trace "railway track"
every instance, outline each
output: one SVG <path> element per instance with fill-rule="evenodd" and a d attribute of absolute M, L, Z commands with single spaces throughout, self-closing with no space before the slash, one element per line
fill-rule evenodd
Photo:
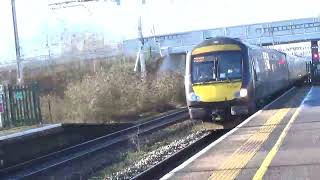
<path fill-rule="evenodd" d="M 87 162 L 88 157 L 106 151 L 113 148 L 114 152 L 118 151 L 116 145 L 129 140 L 134 136 L 147 134 L 189 118 L 186 108 L 181 110 L 137 124 L 129 128 L 88 141 L 41 157 L 4 169 L 0 169 L 0 179 L 21 179 L 25 178 L 38 179 L 47 175 L 55 176 L 58 169 L 62 169 L 66 167 L 74 166 L 76 164 L 81 164 L 81 162 Z M 200 139 L 194 143 L 162 161 L 156 165 L 137 175 L 132 179 L 155 179 L 159 178 L 190 157 L 212 142 L 220 137 L 232 128 L 216 130 Z M 95 172 L 84 174 L 83 173 L 75 178 L 76 179 L 86 177 Z M 69 171 L 61 176 L 65 178 L 68 173 L 73 172 L 73 170 Z M 88 166 L 98 163 L 91 161 Z M 273 96 L 270 101 L 278 96 Z M 105 166 L 107 164 L 104 164 L 99 167 Z"/>
<path fill-rule="evenodd" d="M 132 179 L 136 180 L 153 179 L 159 179 L 166 174 L 192 156 L 223 135 L 231 129 L 220 129 L 218 130 L 212 131 L 212 132 L 199 139 L 195 142 L 175 153 L 157 164 L 149 168 L 145 171 L 139 174 L 132 178 Z"/>
<path fill-rule="evenodd" d="M 92 156 L 96 153 L 100 153 L 108 150 L 113 148 L 120 143 L 125 142 L 129 140 L 134 136 L 147 134 L 168 126 L 187 119 L 189 118 L 186 107 L 178 111 L 158 117 L 149 121 L 140 123 L 126 129 L 113 133 L 88 141 L 74 146 L 51 153 L 47 155 L 30 160 L 13 166 L 2 169 L 0 169 L 0 179 L 10 179 L 37 178 L 45 176 L 48 174 L 52 174 L 58 169 L 62 169 L 66 167 L 72 166 L 74 164 L 79 164 L 83 161 L 85 161 L 88 157 Z"/>
<path fill-rule="evenodd" d="M 139 174 L 133 177 L 132 179 L 136 180 L 153 179 L 159 179 L 168 173 L 172 170 L 203 149 L 211 143 L 215 141 L 227 133 L 232 130 L 239 124 L 244 121 L 247 117 L 245 117 L 239 121 L 234 124 L 230 125 L 224 129 L 217 129 L 213 131 L 209 134 L 199 139 L 193 143 L 177 152 L 155 165 L 151 167 Z M 289 89 L 285 89 L 282 91 L 271 97 L 265 105 L 259 109 L 256 113 L 263 110 L 268 107 L 281 96 L 291 91 L 292 90 L 296 90 L 295 86 L 294 88 Z"/>

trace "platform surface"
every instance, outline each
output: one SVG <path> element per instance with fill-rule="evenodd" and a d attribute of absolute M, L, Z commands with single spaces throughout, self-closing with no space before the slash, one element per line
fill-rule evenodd
<path fill-rule="evenodd" d="M 13 129 L 1 130 L 0 133 L 0 141 L 16 138 L 27 135 L 35 134 L 36 133 L 40 133 L 47 130 L 59 127 L 61 127 L 62 124 L 40 124 L 42 125 L 27 126 L 12 128 Z"/>
<path fill-rule="evenodd" d="M 264 109 L 259 111 L 222 137 L 211 144 L 166 175 L 162 179 L 239 179 L 319 179 L 320 175 L 320 86 L 311 87 L 295 88 L 290 90 Z"/>

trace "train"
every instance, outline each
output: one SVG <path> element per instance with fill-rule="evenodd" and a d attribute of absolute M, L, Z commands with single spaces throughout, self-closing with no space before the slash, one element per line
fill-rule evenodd
<path fill-rule="evenodd" d="M 190 118 L 194 120 L 213 121 L 228 119 L 233 116 L 239 116 L 252 114 L 256 111 L 257 105 L 261 100 L 269 97 L 291 86 L 297 85 L 301 85 L 308 80 L 308 74 L 306 66 L 308 59 L 302 57 L 292 56 L 274 49 L 270 49 L 255 45 L 250 44 L 241 40 L 227 37 L 214 37 L 203 41 L 188 52 L 186 57 L 185 88 L 187 104 Z"/>

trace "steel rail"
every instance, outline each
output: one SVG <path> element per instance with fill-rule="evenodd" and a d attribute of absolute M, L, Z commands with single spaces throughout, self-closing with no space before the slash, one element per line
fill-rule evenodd
<path fill-rule="evenodd" d="M 56 168 L 60 168 L 67 164 L 71 163 L 82 158 L 84 158 L 101 150 L 106 150 L 114 145 L 127 140 L 134 136 L 147 134 L 176 123 L 185 120 L 189 118 L 186 107 L 181 110 L 164 115 L 145 122 L 142 122 L 133 126 L 110 134 L 82 143 L 49 154 L 44 156 L 40 157 L 6 168 L 0 169 L 0 177 L 6 179 L 12 179 L 31 178 L 36 177 L 39 175 L 43 175 L 47 173 Z"/>
<path fill-rule="evenodd" d="M 163 160 L 157 164 L 151 167 L 137 175 L 132 178 L 132 179 L 136 180 L 153 179 L 158 179 L 165 175 L 166 174 L 186 160 L 211 143 L 223 135 L 231 129 L 219 129 L 204 136 L 186 147 L 178 151 L 172 155 Z"/>

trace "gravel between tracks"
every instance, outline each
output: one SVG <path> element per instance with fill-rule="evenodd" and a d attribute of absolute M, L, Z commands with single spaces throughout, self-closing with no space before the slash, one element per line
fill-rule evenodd
<path fill-rule="evenodd" d="M 114 179 L 129 179 L 139 174 L 155 165 L 198 140 L 203 137 L 207 135 L 209 132 L 205 130 L 203 124 L 199 122 L 189 120 L 183 122 L 172 125 L 166 128 L 145 136 L 137 137 L 133 138 L 131 142 L 134 147 L 121 152 L 121 156 L 119 157 L 118 161 L 93 174 L 89 179 L 91 180 Z"/>
<path fill-rule="evenodd" d="M 189 135 L 184 138 L 177 140 L 174 141 L 167 145 L 163 146 L 144 155 L 142 157 L 139 161 L 137 161 L 130 166 L 120 171 L 115 173 L 110 176 L 106 177 L 106 179 L 129 179 L 142 172 L 150 167 L 155 165 L 178 151 L 188 146 L 204 136 L 209 132 L 203 131 L 199 131 Z"/>

